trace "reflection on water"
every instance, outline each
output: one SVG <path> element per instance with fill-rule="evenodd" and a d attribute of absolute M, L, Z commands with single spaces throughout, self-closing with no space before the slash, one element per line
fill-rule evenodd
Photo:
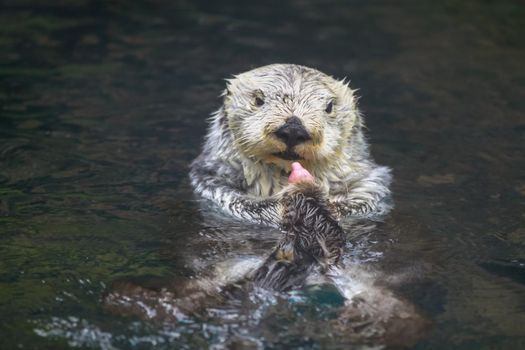
<path fill-rule="evenodd" d="M 326 289 L 299 292 L 283 299 L 253 301 L 225 309 L 232 318 L 187 319 L 176 324 L 159 324 L 113 314 L 102 306 L 101 297 L 115 279 L 141 279 L 143 284 L 164 285 L 196 276 L 219 260 L 237 258 L 240 251 L 258 255 L 270 250 L 278 234 L 268 229 L 254 236 L 254 228 L 214 218 L 204 223 L 187 181 L 188 164 L 198 153 L 209 113 L 218 107 L 224 77 L 264 64 L 282 61 L 308 65 L 339 77 L 348 76 L 359 91 L 376 159 L 394 169 L 395 209 L 384 222 L 368 230 L 351 253 L 363 268 L 380 271 L 380 283 L 416 305 L 435 322 L 432 333 L 416 346 L 420 349 L 465 348 L 508 349 L 525 347 L 524 322 L 525 204 L 525 151 L 524 138 L 525 48 L 523 43 L 525 8 L 514 1 L 406 1 L 396 7 L 387 1 L 265 2 L 250 5 L 241 1 L 207 2 L 51 2 L 47 3 L 27 1 L 4 1 L 0 15 L 0 310 L 0 348 L 61 348 L 76 347 L 127 348 L 202 348 L 228 341 L 241 348 L 268 347 L 347 348 L 326 321 L 337 307 L 337 295 Z"/>

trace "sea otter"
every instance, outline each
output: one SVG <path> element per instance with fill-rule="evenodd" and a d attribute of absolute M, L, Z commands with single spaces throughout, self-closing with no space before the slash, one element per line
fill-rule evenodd
<path fill-rule="evenodd" d="M 217 204 L 221 209 L 238 218 L 280 228 L 285 234 L 278 247 L 256 274 L 258 284 L 281 290 L 299 284 L 312 266 L 322 258 L 318 253 L 341 251 L 344 245 L 344 232 L 334 219 L 349 216 L 368 216 L 384 214 L 389 208 L 387 197 L 389 193 L 390 173 L 388 168 L 376 165 L 371 158 L 363 132 L 363 120 L 357 108 L 354 92 L 344 81 L 339 81 L 314 69 L 292 64 L 275 64 L 254 69 L 228 80 L 222 107 L 213 115 L 202 153 L 191 165 L 190 178 L 197 193 Z M 292 179 L 302 175 L 310 178 L 299 185 Z M 321 259 L 334 263 L 339 259 Z M 327 240 L 319 237 L 339 238 Z"/>
<path fill-rule="evenodd" d="M 377 284 L 379 273 L 368 271 L 343 253 L 351 245 L 342 226 L 344 217 L 371 218 L 379 217 L 390 210 L 389 193 L 390 169 L 376 165 L 370 155 L 363 131 L 364 123 L 356 105 L 354 92 L 345 81 L 339 81 L 314 69 L 292 64 L 275 64 L 255 69 L 228 80 L 220 109 L 213 115 L 202 153 L 191 164 L 190 178 L 196 193 L 216 204 L 219 209 L 241 220 L 278 228 L 281 234 L 273 250 L 262 256 L 246 248 L 235 257 L 212 263 L 199 274 L 184 283 L 176 282 L 156 291 L 125 281 L 116 283 L 104 298 L 107 307 L 114 312 L 165 322 L 179 322 L 189 315 L 203 315 L 221 305 L 238 304 L 248 296 L 250 306 L 259 289 L 276 294 L 315 285 L 331 284 L 346 301 L 336 312 L 337 316 L 327 321 L 328 330 L 340 339 L 367 344 L 408 345 L 418 340 L 428 323 L 412 304 L 396 296 L 386 288 Z M 248 316 L 248 324 L 260 322 L 256 312 L 253 320 Z"/>
<path fill-rule="evenodd" d="M 212 117 L 202 153 L 191 165 L 190 178 L 196 192 L 215 203 L 223 210 L 237 218 L 276 227 L 280 227 L 284 209 L 279 196 L 287 185 L 287 178 L 293 162 L 298 161 L 315 177 L 320 190 L 324 192 L 329 205 L 337 217 L 353 216 L 368 217 L 385 214 L 390 208 L 388 197 L 391 178 L 389 168 L 376 165 L 370 156 L 369 149 L 363 130 L 364 126 L 363 119 L 357 107 L 354 92 L 344 80 L 337 80 L 312 68 L 291 64 L 273 64 L 251 70 L 227 80 L 227 85 L 222 95 L 224 99 L 223 104 Z"/>
<path fill-rule="evenodd" d="M 346 299 L 345 305 L 334 327 L 343 325 L 344 330 L 355 332 L 356 339 L 369 337 L 391 345 L 404 345 L 414 342 L 429 324 L 416 310 L 414 306 L 381 287 L 360 268 L 342 262 L 347 236 L 338 221 L 347 217 L 370 218 L 381 217 L 391 209 L 389 185 L 391 181 L 390 169 L 376 164 L 371 157 L 365 136 L 363 118 L 357 107 L 355 94 L 345 80 L 337 80 L 312 68 L 290 64 L 274 64 L 254 69 L 227 80 L 227 85 L 222 95 L 224 103 L 212 117 L 202 152 L 191 164 L 190 178 L 196 193 L 216 204 L 220 209 L 239 219 L 279 228 L 284 233 L 273 252 L 262 261 L 251 266 L 245 264 L 229 265 L 237 271 L 231 275 L 224 269 L 197 283 L 197 290 L 216 289 L 218 280 L 223 281 L 218 289 L 227 295 L 233 286 L 248 285 L 279 291 L 286 291 L 303 287 L 308 284 L 327 283 L 334 285 Z"/>

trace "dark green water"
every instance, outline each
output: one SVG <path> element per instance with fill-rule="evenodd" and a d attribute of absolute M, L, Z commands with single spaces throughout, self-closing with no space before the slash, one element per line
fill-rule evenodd
<path fill-rule="evenodd" d="M 76 347 L 113 349 L 206 348 L 236 333 L 260 340 L 260 345 L 272 348 L 348 348 L 340 339 L 316 331 L 332 307 L 314 295 L 302 307 L 284 306 L 283 315 L 274 319 L 261 316 L 256 325 L 239 322 L 224 324 L 195 320 L 175 325 L 161 325 L 110 313 L 101 305 L 101 296 L 115 279 L 154 276 L 162 280 L 175 280 L 194 275 L 190 260 L 212 261 L 220 256 L 235 256 L 235 243 L 227 240 L 229 231 L 243 231 L 251 228 L 204 224 L 187 179 L 188 163 L 198 154 L 208 115 L 219 106 L 223 78 L 265 64 L 283 61 L 311 66 L 338 77 L 348 76 L 360 95 L 376 160 L 393 168 L 395 209 L 374 235 L 364 262 L 400 281 L 391 287 L 418 307 L 435 322 L 432 332 L 417 344 L 416 349 L 524 349 L 525 341 L 525 5 L 519 0 L 485 1 L 375 1 L 263 1 L 250 5 L 245 1 L 206 2 L 202 1 L 97 1 L 53 2 L 13 0 L 0 4 L 0 349 L 55 349 Z M 253 243 L 263 251 L 274 242 L 274 237 Z M 302 324 L 304 335 L 292 332 L 295 323 Z M 219 237 L 214 242 L 198 239 L 206 236 Z"/>

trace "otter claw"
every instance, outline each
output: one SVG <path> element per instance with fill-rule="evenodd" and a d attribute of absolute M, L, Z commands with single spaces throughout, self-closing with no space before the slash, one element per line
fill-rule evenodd
<path fill-rule="evenodd" d="M 294 260 L 294 252 L 293 247 L 287 246 L 289 247 L 284 247 L 280 249 L 276 252 L 276 258 L 278 261 L 282 261 L 291 262 Z"/>

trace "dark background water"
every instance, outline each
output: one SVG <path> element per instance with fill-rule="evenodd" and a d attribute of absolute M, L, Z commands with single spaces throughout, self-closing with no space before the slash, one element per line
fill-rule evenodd
<path fill-rule="evenodd" d="M 432 332 L 415 347 L 419 349 L 525 349 L 525 4 L 521 1 L 366 1 L 131 1 L 12 1 L 3 1 L 0 10 L 0 349 L 35 348 L 99 347 L 103 348 L 206 347 L 222 335 L 218 325 L 199 323 L 168 328 L 108 313 L 101 305 L 100 296 L 110 282 L 118 278 L 150 275 L 168 279 L 192 274 L 182 257 L 193 253 L 185 242 L 209 229 L 203 225 L 187 179 L 188 164 L 198 153 L 206 126 L 206 117 L 219 106 L 223 78 L 264 64 L 286 62 L 311 66 L 338 77 L 348 76 L 359 93 L 376 161 L 393 167 L 395 208 L 382 228 L 385 235 L 374 264 L 393 276 L 409 276 L 397 287 L 399 293 L 418 306 L 435 322 Z M 267 347 L 344 348 L 337 340 L 310 333 L 296 343 L 278 331 L 289 326 L 284 322 Z M 264 334 L 274 329 L 262 323 Z"/>

